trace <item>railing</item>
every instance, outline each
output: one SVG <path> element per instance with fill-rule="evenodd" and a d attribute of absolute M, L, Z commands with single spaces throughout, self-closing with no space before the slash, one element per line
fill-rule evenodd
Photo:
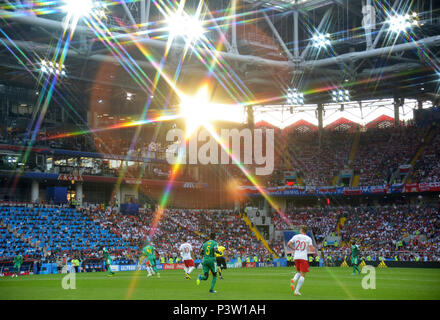
<path fill-rule="evenodd" d="M 252 227 L 252 223 L 247 216 L 243 216 L 244 221 L 255 235 L 257 239 L 258 240 L 262 243 L 271 254 L 276 258 L 278 258 L 277 254 L 271 249 L 266 241 L 259 232 L 253 225 Z"/>

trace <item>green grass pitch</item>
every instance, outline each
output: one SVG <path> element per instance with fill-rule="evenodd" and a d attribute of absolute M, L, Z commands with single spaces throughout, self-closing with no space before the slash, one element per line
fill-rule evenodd
<path fill-rule="evenodd" d="M 361 285 L 364 274 L 351 276 L 352 268 L 322 268 L 312 267 L 301 290 L 302 296 L 294 296 L 290 288 L 290 280 L 294 273 L 294 268 L 274 268 L 230 269 L 223 271 L 224 280 L 217 280 L 216 288 L 217 294 L 208 293 L 211 277 L 197 286 L 196 279 L 201 270 L 193 270 L 192 280 L 185 280 L 183 270 L 162 270 L 160 280 L 154 276 L 147 279 L 147 271 L 131 272 L 118 272 L 112 277 L 107 277 L 105 272 L 81 273 L 76 275 L 76 290 L 64 290 L 61 284 L 63 275 L 39 275 L 23 276 L 16 278 L 6 277 L 0 278 L 0 300 L 29 299 L 38 299 L 49 300 L 53 299 L 76 300 L 99 299 L 97 300 L 113 299 L 122 300 L 126 299 L 167 300 L 207 300 L 211 299 L 226 300 L 284 300 L 317 299 L 321 300 L 332 299 L 340 300 L 351 299 L 361 300 L 365 299 L 386 300 L 390 299 L 429 300 L 440 300 L 440 269 L 426 269 L 392 268 L 382 269 L 376 268 L 376 289 L 364 290 Z"/>

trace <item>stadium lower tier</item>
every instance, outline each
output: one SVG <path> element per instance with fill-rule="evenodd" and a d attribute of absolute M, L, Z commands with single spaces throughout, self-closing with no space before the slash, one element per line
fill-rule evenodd
<path fill-rule="evenodd" d="M 193 245 L 196 256 L 207 235 L 213 232 L 217 234 L 217 242 L 227 248 L 228 261 L 235 259 L 245 262 L 265 262 L 273 257 L 268 248 L 272 249 L 279 258 L 291 255 L 286 243 L 291 239 L 281 230 L 295 230 L 298 225 L 307 225 L 313 236 L 314 243 L 325 262 L 349 259 L 351 252 L 351 244 L 355 241 L 361 247 L 361 255 L 366 259 L 389 259 L 401 261 L 438 261 L 440 257 L 440 221 L 439 206 L 434 204 L 365 206 L 355 207 L 346 206 L 314 208 L 310 207 L 298 208 L 288 205 L 284 211 L 284 220 L 275 212 L 266 217 L 266 224 L 276 231 L 264 236 L 267 245 L 258 240 L 253 228 L 246 224 L 243 214 L 230 210 L 221 210 L 167 209 L 160 212 L 146 210 L 137 215 L 125 215 L 120 213 L 117 208 L 111 207 L 103 208 L 99 205 L 91 205 L 75 209 L 61 206 L 24 204 L 14 205 L 9 203 L 0 207 L 0 231 L 2 235 L 0 243 L 0 258 L 4 260 L 12 260 L 16 254 L 22 254 L 26 261 L 34 259 L 57 263 L 61 259 L 81 259 L 102 258 L 101 247 L 108 247 L 114 259 L 138 261 L 140 250 L 150 240 L 158 251 L 160 263 L 175 261 L 180 258 L 179 247 L 182 242 L 187 241 Z M 248 216 L 247 221 L 251 220 L 258 226 L 260 220 Z"/>

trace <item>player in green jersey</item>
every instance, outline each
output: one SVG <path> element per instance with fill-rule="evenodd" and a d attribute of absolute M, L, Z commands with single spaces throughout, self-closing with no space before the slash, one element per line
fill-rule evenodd
<path fill-rule="evenodd" d="M 202 251 L 203 259 L 202 263 L 203 271 L 204 275 L 199 275 L 197 281 L 197 285 L 199 285 L 201 280 L 207 280 L 209 276 L 209 271 L 211 271 L 213 278 L 211 282 L 211 286 L 209 292 L 212 293 L 217 293 L 214 289 L 215 284 L 217 279 L 217 265 L 215 255 L 215 253 L 220 254 L 218 250 L 218 244 L 215 240 L 215 233 L 211 233 L 209 240 L 204 243 L 202 247 Z"/>
<path fill-rule="evenodd" d="M 115 273 L 111 271 L 111 262 L 112 262 L 110 254 L 107 248 L 104 247 L 102 250 L 104 259 L 104 264 L 106 271 L 107 269 L 108 275 L 109 276 L 113 276 Z"/>
<path fill-rule="evenodd" d="M 11 276 L 14 277 L 18 277 L 18 276 L 20 273 L 21 266 L 23 262 L 23 258 L 21 254 L 19 252 L 14 258 L 14 267 L 15 271 L 14 275 Z"/>
<path fill-rule="evenodd" d="M 359 246 L 354 242 L 353 242 L 351 248 L 351 260 L 353 271 L 352 275 L 353 275 L 357 274 L 356 273 L 357 270 L 359 275 L 361 272 L 358 266 L 359 262 L 359 250 L 360 252 Z"/>
<path fill-rule="evenodd" d="M 148 276 L 148 277 L 152 276 L 152 271 L 157 274 L 157 278 L 160 278 L 160 274 L 158 271 L 156 264 L 157 251 L 152 243 L 148 244 L 143 248 L 142 253 L 140 260 L 140 265 L 146 257 L 148 262 L 147 266 Z"/>

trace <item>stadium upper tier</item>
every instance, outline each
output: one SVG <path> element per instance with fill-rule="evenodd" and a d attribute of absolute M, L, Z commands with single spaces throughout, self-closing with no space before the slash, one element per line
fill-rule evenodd
<path fill-rule="evenodd" d="M 360 132 L 336 131 L 324 131 L 319 143 L 319 133 L 315 131 L 305 132 L 297 131 L 283 132 L 279 130 L 276 133 L 276 140 L 275 150 L 277 167 L 273 175 L 266 177 L 265 186 L 281 186 L 285 185 L 283 172 L 293 172 L 297 179 L 297 184 L 309 186 L 370 186 L 406 182 L 425 182 L 438 181 L 440 176 L 439 162 L 440 154 L 440 127 L 434 124 L 426 127 L 419 127 L 409 124 L 401 127 L 375 128 Z M 246 184 L 246 179 L 240 170 L 234 169 L 233 174 Z M 355 182 L 356 175 L 359 179 Z"/>
<path fill-rule="evenodd" d="M 283 131 L 275 128 L 275 170 L 271 175 L 258 177 L 261 184 L 268 186 L 285 186 L 285 172 L 295 173 L 297 185 L 314 186 L 366 186 L 405 182 L 428 182 L 437 181 L 440 176 L 439 157 L 440 127 L 434 123 L 421 127 L 408 123 L 399 127 L 371 128 L 361 131 L 324 130 L 321 135 L 316 131 L 305 132 L 301 130 Z M 29 157 L 26 163 L 22 165 L 26 172 L 32 172 L 70 174 L 77 169 L 80 175 L 107 176 L 119 177 L 122 169 L 126 178 L 137 177 L 148 179 L 166 180 L 170 178 L 171 166 L 165 159 L 165 142 L 146 142 L 141 140 L 130 156 L 130 161 L 126 161 L 130 139 L 118 139 L 113 141 L 115 147 L 109 148 L 116 153 L 98 152 L 105 149 L 98 140 L 94 147 L 87 151 L 86 143 L 73 150 L 57 149 L 57 145 L 39 146 L 30 149 L 31 153 L 45 156 L 47 161 L 37 162 L 34 157 Z M 11 133 L 6 137 L 0 137 L 0 141 L 8 144 L 0 144 L 0 148 L 6 152 L 0 156 L 0 170 L 15 170 L 27 141 L 17 138 Z M 204 183 L 203 178 L 191 172 L 186 165 L 179 172 L 182 181 L 199 182 Z M 250 181 L 236 165 L 228 165 L 228 172 L 245 186 Z"/>

